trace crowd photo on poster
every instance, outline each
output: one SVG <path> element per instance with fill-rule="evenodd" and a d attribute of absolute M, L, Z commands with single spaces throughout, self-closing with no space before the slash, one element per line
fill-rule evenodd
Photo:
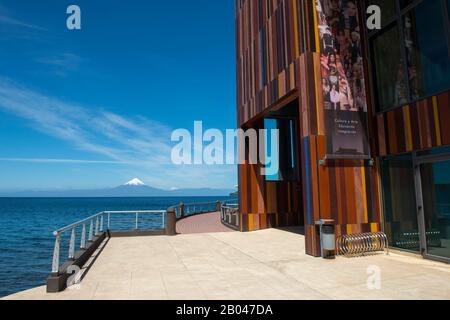
<path fill-rule="evenodd" d="M 355 111 L 367 111 L 367 107 L 364 82 L 363 61 L 361 54 L 361 40 L 357 6 L 355 0 L 316 0 L 316 6 L 319 22 L 319 29 L 321 53 L 321 61 L 324 103 L 327 110 Z"/>

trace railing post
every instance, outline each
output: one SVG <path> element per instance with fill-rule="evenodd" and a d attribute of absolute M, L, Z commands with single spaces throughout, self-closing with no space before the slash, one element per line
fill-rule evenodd
<path fill-rule="evenodd" d="M 59 272 L 59 263 L 60 257 L 59 259 L 60 253 L 61 237 L 62 236 L 58 233 L 54 235 L 56 236 L 55 241 L 54 249 L 52 263 L 52 273 L 54 274 L 58 274 Z"/>
<path fill-rule="evenodd" d="M 163 211 L 162 216 L 162 229 L 165 229 L 165 214 Z"/>
<path fill-rule="evenodd" d="M 172 208 L 167 210 L 166 225 L 165 230 L 165 234 L 168 235 L 175 235 L 176 233 L 176 214 L 175 209 Z"/>
<path fill-rule="evenodd" d="M 101 214 L 100 219 L 100 232 L 103 232 L 104 230 L 104 214 Z"/>
<path fill-rule="evenodd" d="M 217 201 L 216 204 L 216 211 L 218 212 L 222 211 L 221 210 L 222 203 L 219 201 Z"/>
<path fill-rule="evenodd" d="M 135 223 L 135 230 L 138 230 L 138 222 L 139 214 L 140 213 L 136 212 Z"/>
<path fill-rule="evenodd" d="M 185 207 L 184 203 L 181 203 L 179 207 L 180 213 L 180 218 L 183 218 L 185 214 Z"/>
<path fill-rule="evenodd" d="M 98 236 L 99 232 L 99 218 L 97 215 L 96 220 L 95 227 L 95 231 L 94 235 L 97 236 Z"/>
<path fill-rule="evenodd" d="M 93 241 L 93 221 L 91 218 L 90 222 L 89 233 L 88 241 L 91 242 Z"/>
<path fill-rule="evenodd" d="M 110 230 L 111 215 L 110 211 L 109 213 L 108 211 L 108 230 Z"/>
<path fill-rule="evenodd" d="M 75 257 L 75 247 L 76 233 L 75 228 L 72 228 L 71 236 L 70 240 L 69 249 L 69 254 L 68 258 L 71 260 L 73 260 Z"/>
<path fill-rule="evenodd" d="M 82 249 L 86 249 L 86 225 L 84 224 L 83 223 L 82 228 L 81 238 L 80 247 Z"/>
<path fill-rule="evenodd" d="M 239 227 L 240 225 L 240 218 L 239 211 L 236 211 L 235 215 L 236 217 L 236 226 Z"/>

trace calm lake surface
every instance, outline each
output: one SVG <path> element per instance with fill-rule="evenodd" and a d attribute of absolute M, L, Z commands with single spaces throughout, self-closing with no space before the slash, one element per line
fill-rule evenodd
<path fill-rule="evenodd" d="M 173 205 L 181 203 L 213 202 L 219 200 L 229 200 L 234 198 L 226 197 L 183 197 L 161 198 L 153 198 L 0 198 L 0 297 L 17 292 L 46 284 L 46 279 L 51 269 L 51 265 L 54 243 L 53 231 L 102 211 L 155 210 L 164 210 Z M 161 226 L 161 217 L 156 216 L 152 218 L 148 218 L 147 225 L 157 228 Z M 61 260 L 65 259 L 67 250 L 66 245 L 67 241 L 63 241 L 61 255 Z M 134 218 L 129 218 L 131 227 Z M 123 224 L 129 221 L 122 221 Z"/>

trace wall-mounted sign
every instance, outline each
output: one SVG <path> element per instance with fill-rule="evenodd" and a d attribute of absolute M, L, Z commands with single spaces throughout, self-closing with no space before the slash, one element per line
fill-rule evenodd
<path fill-rule="evenodd" d="M 360 27 L 356 2 L 352 0 L 331 1 L 325 0 L 316 0 L 316 8 L 319 27 L 323 101 L 327 140 L 327 158 L 346 159 L 370 159 L 367 123 L 367 105 L 364 78 L 364 69 L 361 51 Z"/>

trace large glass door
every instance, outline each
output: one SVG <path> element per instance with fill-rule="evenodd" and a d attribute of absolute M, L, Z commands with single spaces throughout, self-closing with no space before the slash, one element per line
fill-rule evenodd
<path fill-rule="evenodd" d="M 421 230 L 421 243 L 422 251 L 425 257 L 439 260 L 450 261 L 450 156 L 439 156 L 435 157 L 417 158 L 416 167 L 416 178 L 417 196 L 419 215 L 419 227 Z"/>
<path fill-rule="evenodd" d="M 419 253 L 421 248 L 420 236 L 416 206 L 416 193 L 413 166 L 413 158 L 412 154 L 390 157 L 383 159 L 381 169 L 381 174 L 383 186 L 384 211 L 384 231 L 387 235 L 389 240 L 389 246 L 403 250 L 415 252 Z"/>

